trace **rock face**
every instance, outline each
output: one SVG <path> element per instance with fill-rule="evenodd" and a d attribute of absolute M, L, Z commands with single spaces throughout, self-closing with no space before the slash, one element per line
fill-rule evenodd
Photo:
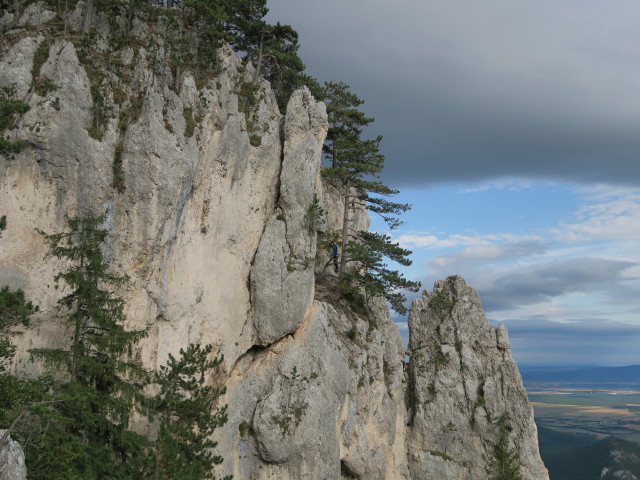
<path fill-rule="evenodd" d="M 221 73 L 201 85 L 188 72 L 181 77 L 179 90 L 163 63 L 162 41 L 147 43 L 151 31 L 136 19 L 132 33 L 136 46 L 109 50 L 109 21 L 96 17 L 98 46 L 109 53 L 110 64 L 93 61 L 81 47 L 45 31 L 52 13 L 41 2 L 3 19 L 7 44 L 0 59 L 0 87 L 13 87 L 15 98 L 31 105 L 6 135 L 29 143 L 21 153 L 0 158 L 0 212 L 9 220 L 0 242 L 0 284 L 22 289 L 41 308 L 28 330 L 16 330 L 12 341 L 19 347 L 13 370 L 25 373 L 37 367 L 28 361 L 27 349 L 64 345 L 66 338 L 55 303 L 61 294 L 52 279 L 62 266 L 44 255 L 45 247 L 35 228 L 52 233 L 65 229 L 64 215 L 106 211 L 110 233 L 105 252 L 117 273 L 130 275 L 130 285 L 123 294 L 130 328 L 147 328 L 149 334 L 135 354 L 143 365 L 152 370 L 189 343 L 213 344 L 225 358 L 224 370 L 229 422 L 217 432 L 218 452 L 226 459 L 216 473 L 240 479 L 487 479 L 486 461 L 497 438 L 499 419 L 509 423 L 511 444 L 519 453 L 526 480 L 548 478 L 539 458 L 532 412 L 510 353 L 506 330 L 491 328 L 484 318 L 477 295 L 457 276 L 443 281 L 413 305 L 410 320 L 410 361 L 406 367 L 402 339 L 383 301 L 372 301 L 357 313 L 347 302 L 328 302 L 315 284 L 322 274 L 327 252 L 317 251 L 317 231 L 341 229 L 339 192 L 319 181 L 320 158 L 327 127 L 326 109 L 304 88 L 294 93 L 283 116 L 268 83 L 258 82 L 252 99 L 241 92 L 253 79 L 253 70 L 227 49 L 220 51 Z M 327 212 L 322 228 L 315 224 L 308 210 L 316 198 Z M 70 30 L 79 27 L 85 2 L 79 2 L 68 23 Z M 353 216 L 357 229 L 369 227 L 365 210 Z M 33 67 L 36 50 L 49 52 L 36 73 Z M 105 109 L 101 117 L 95 117 L 97 107 Z"/>
<path fill-rule="evenodd" d="M 508 430 L 511 444 L 518 454 L 523 478 L 529 480 L 548 478 L 538 452 L 536 427 L 533 420 L 533 412 L 522 384 L 519 372 L 510 352 L 507 332 L 503 325 L 496 329 L 486 321 L 478 294 L 458 275 L 436 283 L 433 292 L 424 292 L 422 298 L 413 301 L 409 319 L 410 338 L 409 343 L 409 416 L 407 438 L 410 471 L 413 478 L 450 478 L 474 480 L 487 476 L 487 458 L 491 460 L 501 424 Z"/>
<path fill-rule="evenodd" d="M 26 470 L 24 453 L 20 445 L 8 436 L 2 443 L 2 439 L 6 433 L 6 430 L 0 429 L 0 480 L 26 480 Z"/>

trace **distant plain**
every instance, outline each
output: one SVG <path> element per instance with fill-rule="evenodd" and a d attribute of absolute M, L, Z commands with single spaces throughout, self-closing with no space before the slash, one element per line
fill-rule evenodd
<path fill-rule="evenodd" d="M 589 379 L 584 370 L 576 371 L 576 377 L 582 377 L 578 380 L 571 381 L 571 372 L 565 372 L 560 380 L 557 373 L 550 373 L 549 377 L 557 377 L 552 380 L 545 381 L 539 371 L 536 375 L 529 374 L 525 368 L 523 374 L 525 386 L 534 409 L 537 426 L 548 428 L 558 432 L 580 436 L 586 438 L 600 439 L 611 436 L 640 443 L 640 381 L 630 381 L 626 379 L 622 381 L 604 381 L 600 374 Z M 610 378 L 615 376 L 616 367 L 611 367 Z M 535 381 L 528 378 L 536 376 Z"/>

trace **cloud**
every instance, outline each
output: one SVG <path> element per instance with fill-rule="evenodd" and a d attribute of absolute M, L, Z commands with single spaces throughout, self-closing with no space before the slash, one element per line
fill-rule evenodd
<path fill-rule="evenodd" d="M 466 194 L 485 192 L 491 190 L 499 190 L 516 191 L 527 190 L 533 188 L 534 182 L 529 180 L 529 181 L 505 179 L 470 187 L 463 188 L 459 190 L 459 193 Z"/>
<path fill-rule="evenodd" d="M 438 242 L 438 237 L 434 235 L 427 233 L 409 233 L 398 236 L 395 240 L 404 248 L 418 248 L 431 247 L 435 246 Z"/>
<path fill-rule="evenodd" d="M 500 244 L 485 244 L 477 245 L 465 248 L 456 254 L 439 256 L 432 259 L 428 262 L 429 267 L 436 271 L 458 271 L 463 268 L 469 270 L 473 266 L 493 260 L 503 261 L 518 257 L 528 257 L 543 254 L 548 250 L 548 244 L 537 241 L 521 241 L 523 242 Z"/>
<path fill-rule="evenodd" d="M 565 363 L 576 364 L 583 363 L 592 364 L 623 363 L 638 364 L 637 346 L 640 341 L 640 326 L 611 321 L 595 319 L 576 319 L 571 322 L 560 323 L 544 318 L 531 318 L 527 320 L 508 320 L 503 322 L 508 328 L 513 354 L 520 363 Z"/>
<path fill-rule="evenodd" d="M 500 248 L 495 242 L 511 242 L 511 246 L 503 245 L 505 249 L 517 249 L 519 245 L 530 243 L 542 242 L 541 237 L 536 235 L 524 235 L 508 233 L 486 234 L 483 235 L 474 233 L 464 234 L 455 234 L 439 237 L 438 235 L 428 232 L 406 232 L 394 238 L 403 248 L 409 248 L 414 249 L 419 248 L 442 249 L 465 246 L 476 246 L 478 251 Z"/>
<path fill-rule="evenodd" d="M 636 241 L 640 236 L 640 195 L 634 192 L 611 190 L 607 192 L 599 189 L 592 197 L 595 201 L 577 211 L 575 222 L 562 222 L 558 228 L 554 230 L 558 240 L 566 242 L 581 242 L 597 240 L 629 240 Z"/>
<path fill-rule="evenodd" d="M 494 273 L 491 278 L 484 278 L 479 280 L 476 286 L 481 296 L 486 311 L 496 311 L 524 305 L 530 305 L 548 301 L 553 298 L 576 292 L 607 292 L 616 288 L 625 270 L 638 264 L 632 262 L 594 258 L 572 258 L 524 266 L 501 273 Z"/>
<path fill-rule="evenodd" d="M 640 14 L 640 4 L 630 0 L 621 0 L 614 5 L 592 0 L 517 2 L 506 0 L 397 1 L 367 0 L 308 2 L 297 0 L 270 0 L 272 19 L 292 24 L 300 33 L 302 56 L 311 73 L 323 80 L 344 80 L 365 100 L 364 111 L 377 119 L 373 131 L 384 135 L 383 150 L 387 155 L 386 181 L 397 186 L 420 186 L 455 182 L 475 183 L 489 179 L 512 177 L 544 178 L 572 182 L 607 182 L 637 186 L 640 182 L 640 139 L 635 128 L 640 122 L 640 96 L 636 93 L 640 71 L 640 32 L 633 20 Z"/>

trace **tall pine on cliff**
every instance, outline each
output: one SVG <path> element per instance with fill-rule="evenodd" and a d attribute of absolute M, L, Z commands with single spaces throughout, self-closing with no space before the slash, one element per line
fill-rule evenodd
<path fill-rule="evenodd" d="M 378 179 L 384 167 L 385 156 L 379 150 L 381 135 L 374 139 L 362 139 L 362 129 L 373 121 L 355 108 L 364 103 L 343 83 L 325 83 L 324 95 L 329 115 L 329 133 L 325 150 L 331 160 L 331 166 L 322 171 L 324 176 L 341 191 L 343 203 L 342 229 L 340 233 L 341 254 L 338 270 L 338 295 L 359 290 L 368 296 L 379 296 L 385 298 L 394 310 L 400 313 L 406 313 L 404 290 L 417 291 L 421 284 L 406 279 L 399 271 L 390 269 L 385 262 L 386 258 L 406 266 L 411 265 L 410 251 L 402 248 L 387 235 L 373 232 L 357 231 L 351 227 L 353 210 L 362 207 L 381 216 L 392 230 L 403 223 L 396 217 L 409 209 L 409 205 L 392 202 L 387 198 L 399 193 Z"/>
<path fill-rule="evenodd" d="M 65 426 L 66 438 L 74 444 L 75 468 L 84 473 L 84 478 L 132 478 L 139 469 L 136 461 L 146 442 L 145 437 L 129 430 L 129 420 L 140 397 L 144 379 L 144 371 L 135 363 L 128 359 L 136 342 L 146 335 L 146 331 L 131 331 L 124 328 L 124 302 L 114 291 L 126 283 L 127 278 L 111 273 L 103 256 L 102 247 L 108 232 L 100 226 L 104 223 L 105 215 L 88 216 L 67 218 L 67 231 L 45 236 L 50 255 L 66 263 L 67 268 L 54 277 L 56 284 L 69 292 L 58 301 L 61 310 L 66 314 L 66 321 L 71 337 L 69 348 L 44 348 L 33 350 L 32 355 L 54 369 L 65 372 L 69 377 L 56 388 L 59 400 L 55 407 L 58 418 Z"/>
<path fill-rule="evenodd" d="M 59 300 L 60 309 L 64 313 L 71 340 L 68 348 L 39 348 L 31 351 L 32 356 L 51 367 L 51 375 L 28 381 L 5 373 L 3 359 L 13 355 L 14 348 L 6 338 L 0 338 L 0 426 L 9 428 L 24 447 L 29 477 L 34 480 L 105 479 L 168 479 L 201 480 L 214 478 L 213 467 L 222 462 L 222 458 L 212 452 L 216 445 L 210 438 L 215 428 L 226 422 L 226 407 L 216 408 L 218 398 L 225 391 L 204 384 L 223 358 L 211 358 L 212 346 L 190 345 L 177 360 L 171 355 L 167 364 L 152 376 L 130 359 L 135 343 L 145 335 L 145 331 L 131 331 L 124 328 L 124 301 L 114 292 L 128 280 L 111 273 L 101 251 L 108 232 L 102 228 L 104 215 L 67 218 L 67 231 L 45 236 L 50 255 L 68 264 L 54 279 L 68 293 Z M 6 287 L 0 290 L 0 335 L 16 323 L 28 324 L 28 316 L 38 308 L 25 300 L 22 291 L 12 292 Z M 129 420 L 135 409 L 159 421 L 159 435 L 154 441 L 129 429 Z M 151 399 L 142 396 L 142 388 L 151 383 L 158 385 L 160 392 Z"/>

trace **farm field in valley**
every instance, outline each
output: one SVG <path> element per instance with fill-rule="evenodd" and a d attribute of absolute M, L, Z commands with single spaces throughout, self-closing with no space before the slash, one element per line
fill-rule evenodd
<path fill-rule="evenodd" d="M 602 438 L 612 436 L 640 443 L 640 383 L 634 384 L 625 383 L 593 384 L 562 382 L 524 382 L 534 409 L 536 422 L 539 426 L 549 428 L 559 432 L 580 436 Z"/>

